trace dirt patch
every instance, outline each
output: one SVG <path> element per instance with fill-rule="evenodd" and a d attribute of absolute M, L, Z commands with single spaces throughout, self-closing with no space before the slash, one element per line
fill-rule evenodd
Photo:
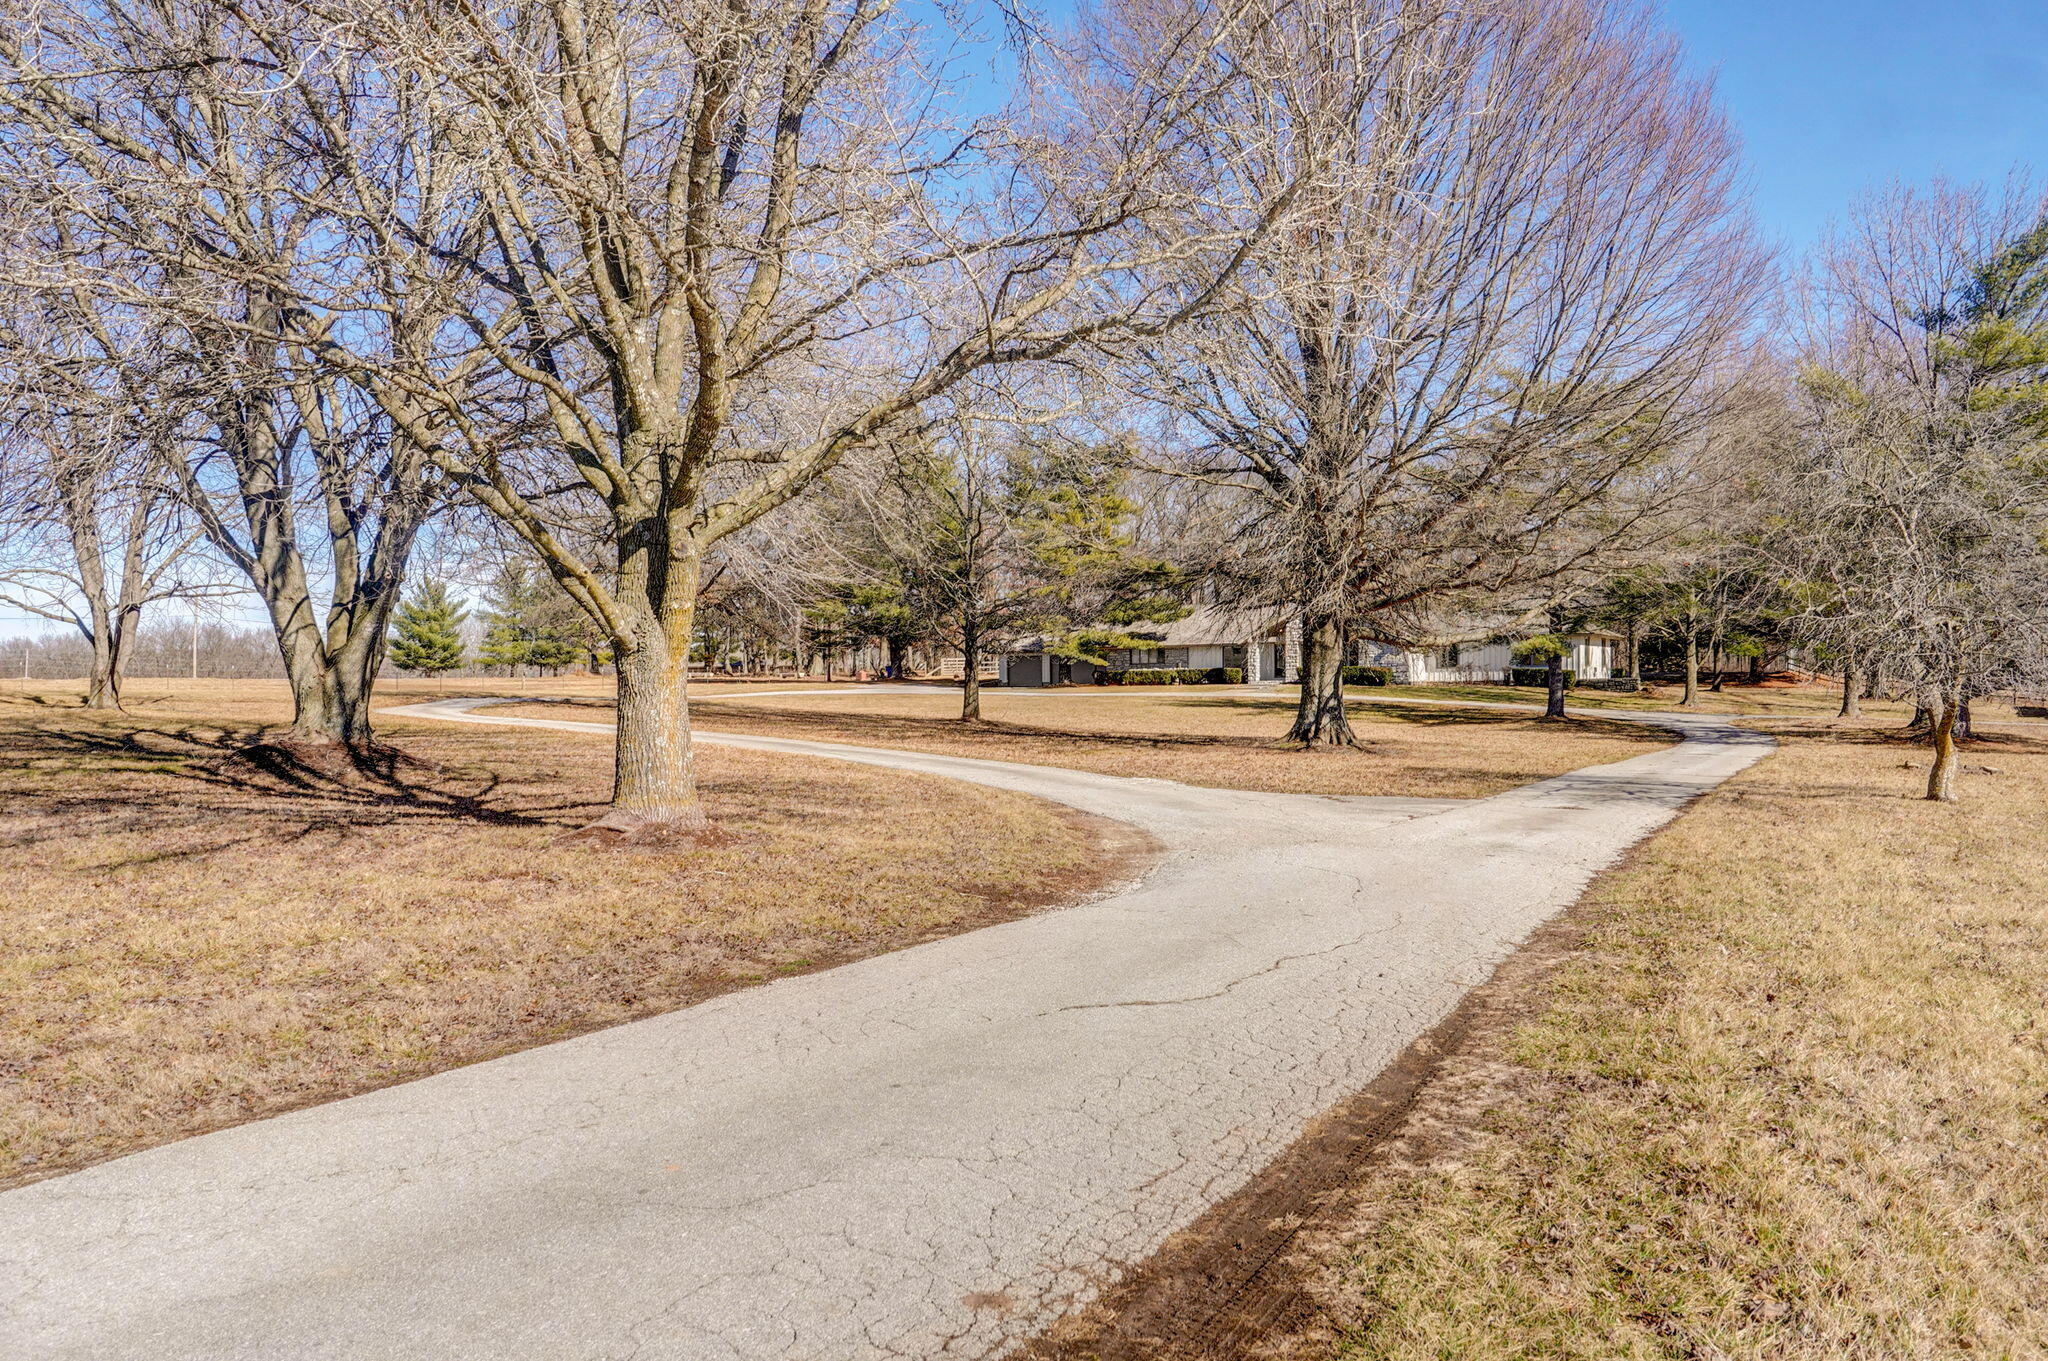
<path fill-rule="evenodd" d="M 1419 1101 L 1453 1062 L 1494 1044 L 1541 1005 L 1540 987 L 1585 935 L 1573 910 L 1543 926 L 1436 1027 L 1405 1048 L 1371 1085 L 1317 1119 L 1301 1137 L 1250 1182 L 1176 1235 L 1091 1304 L 1013 1354 L 1013 1361 L 1301 1361 L 1328 1356 L 1335 1335 L 1314 1286 L 1326 1252 L 1325 1239 L 1349 1221 L 1361 1185 L 1397 1139 L 1409 1143 L 1419 1132 L 1408 1127 Z M 1440 1143 L 1456 1137 L 1455 1127 L 1440 1127 L 1433 1134 Z"/>

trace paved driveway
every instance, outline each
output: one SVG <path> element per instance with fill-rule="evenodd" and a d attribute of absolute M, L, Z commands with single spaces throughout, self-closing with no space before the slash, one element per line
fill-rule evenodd
<path fill-rule="evenodd" d="M 1039 767 L 756 737 L 699 735 L 705 740 L 902 767 L 1028 792 L 1145 827 L 1168 851 L 1144 883 L 1103 899 L 730 995 L 688 1009 L 157 1149 L 0 1195 L 0 1357 L 113 1361 L 532 1358 L 559 1361 L 986 1357 L 1034 1331 L 1257 1172 L 1319 1112 L 1367 1083 L 1534 928 L 1685 802 L 1760 757 L 1769 740 L 1705 718 L 1640 715 L 1684 734 L 1679 745 L 1476 801 L 1353 799 L 1233 792 Z M 446 701 L 393 713 L 510 723 Z"/>

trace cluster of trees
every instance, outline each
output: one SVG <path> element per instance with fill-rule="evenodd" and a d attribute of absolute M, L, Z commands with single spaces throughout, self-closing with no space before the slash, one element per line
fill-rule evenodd
<path fill-rule="evenodd" d="M 1700 655 L 1743 654 L 1761 626 L 1868 666 L 1878 652 L 1941 713 L 2031 659 L 1987 618 L 2027 575 L 2024 446 L 2033 435 L 2034 241 L 2017 196 L 1961 240 L 1949 198 L 1881 203 L 1814 275 L 1795 361 L 1757 341 L 1774 278 L 1734 189 L 1735 145 L 1711 97 L 1632 0 L 1110 0 L 1057 33 L 1010 12 L 839 0 L 696 6 L 621 0 L 258 0 L 21 0 L 0 25 L 0 309 L 10 430 L 0 457 L 8 599 L 72 626 L 91 648 L 94 702 L 115 703 L 127 642 L 151 601 L 240 591 L 262 604 L 295 705 L 292 742 L 370 748 L 369 685 L 385 661 L 429 673 L 463 663 L 462 609 L 438 586 L 399 608 L 420 547 L 463 536 L 516 549 L 492 588 L 479 663 L 611 666 L 619 689 L 612 828 L 631 837 L 699 824 L 684 685 L 694 653 L 758 658 L 876 637 L 895 655 L 935 641 L 965 654 L 964 715 L 977 714 L 979 655 L 1029 630 L 1065 656 L 1097 658 L 1202 592 L 1301 620 L 1305 675 L 1291 737 L 1305 747 L 1348 742 L 1340 670 L 1352 636 L 1428 642 L 1464 610 L 1605 611 Z M 960 67 L 1001 57 L 1023 73 L 999 107 L 961 97 Z M 1920 539 L 1885 538 L 1887 506 L 1911 494 Z M 1961 575 L 1974 583 L 1947 625 L 1928 612 Z"/>

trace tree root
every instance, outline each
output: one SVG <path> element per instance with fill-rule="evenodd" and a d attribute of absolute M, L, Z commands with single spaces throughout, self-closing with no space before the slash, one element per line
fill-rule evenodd
<path fill-rule="evenodd" d="M 735 833 L 713 825 L 699 809 L 694 817 L 672 818 L 654 818 L 615 807 L 595 821 L 567 834 L 562 840 L 564 844 L 611 849 L 627 849 L 645 851 L 686 851 L 733 844 L 754 838 L 745 834 Z"/>

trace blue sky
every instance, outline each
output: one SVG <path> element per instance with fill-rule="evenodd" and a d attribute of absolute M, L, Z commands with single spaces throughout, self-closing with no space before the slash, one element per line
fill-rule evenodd
<path fill-rule="evenodd" d="M 1713 74 L 1742 138 L 1758 217 L 1766 234 L 1797 253 L 1854 195 L 1893 178 L 1919 182 L 1941 173 L 1960 180 L 1999 180 L 2018 163 L 2048 171 L 2048 0 L 1666 0 L 1662 11 L 1698 69 Z M 0 605 L 0 634 L 48 628 Z M 1041 9 L 1058 14 L 1067 0 L 1042 0 Z M 244 623 L 261 622 L 252 609 Z"/>
<path fill-rule="evenodd" d="M 1920 182 L 1940 173 L 1959 180 L 2001 180 L 2016 163 L 2048 171 L 2048 4 L 2041 0 L 1665 0 L 1664 14 L 1699 69 L 1715 73 L 1724 100 L 1742 136 L 1760 222 L 1765 231 L 1795 251 L 1810 243 L 1824 223 L 1860 191 L 1893 178 Z"/>

